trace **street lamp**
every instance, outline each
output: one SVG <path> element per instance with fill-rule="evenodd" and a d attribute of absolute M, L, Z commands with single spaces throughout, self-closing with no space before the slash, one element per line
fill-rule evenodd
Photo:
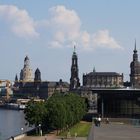
<path fill-rule="evenodd" d="M 42 133 L 41 124 L 39 124 L 39 135 L 43 136 L 42 135 Z"/>
<path fill-rule="evenodd" d="M 22 126 L 21 131 L 23 135 L 23 132 L 24 128 Z"/>

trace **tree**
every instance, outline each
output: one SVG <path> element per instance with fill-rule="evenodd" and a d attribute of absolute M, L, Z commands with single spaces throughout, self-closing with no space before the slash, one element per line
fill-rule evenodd
<path fill-rule="evenodd" d="M 66 125 L 66 115 L 65 104 L 64 106 L 65 102 L 63 101 L 64 100 L 56 96 L 54 96 L 52 97 L 47 101 L 46 105 L 47 107 L 47 111 L 46 124 L 51 128 L 59 130 L 63 129 Z"/>
<path fill-rule="evenodd" d="M 28 122 L 29 125 L 35 125 L 36 127 L 40 124 L 46 126 L 48 128 L 60 130 L 60 131 L 66 128 L 70 127 L 75 124 L 79 122 L 83 117 L 85 115 L 86 111 L 85 99 L 75 94 L 70 93 L 66 94 L 62 94 L 56 93 L 45 102 L 37 102 L 31 101 L 28 103 L 26 108 L 24 112 L 25 114 L 25 118 Z"/>
<path fill-rule="evenodd" d="M 45 117 L 47 112 L 47 108 L 45 107 L 45 103 L 43 102 L 35 102 L 32 100 L 29 102 L 28 103 L 24 111 L 25 117 L 25 118 L 30 126 L 35 125 L 36 128 L 39 124 L 43 124 L 42 121 L 43 123 L 44 117 Z"/>

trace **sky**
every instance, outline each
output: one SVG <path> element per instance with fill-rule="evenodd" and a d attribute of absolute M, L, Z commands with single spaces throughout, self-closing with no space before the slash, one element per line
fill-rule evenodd
<path fill-rule="evenodd" d="M 23 67 L 25 55 L 28 55 L 33 73 L 38 68 L 41 70 L 41 76 L 43 81 L 57 81 L 61 78 L 64 81 L 69 82 L 70 77 L 71 61 L 74 45 L 76 46 L 76 52 L 78 56 L 79 76 L 82 84 L 82 77 L 83 73 L 90 73 L 95 66 L 96 72 L 115 72 L 124 74 L 124 79 L 129 81 L 130 67 L 130 63 L 132 60 L 133 51 L 136 38 L 138 54 L 140 54 L 140 7 L 140 0 L 89 0 L 86 1 L 82 0 L 12 0 L 0 0 L 0 75 L 0 79 L 5 79 L 14 80 L 16 73 L 19 78 L 20 71 Z"/>

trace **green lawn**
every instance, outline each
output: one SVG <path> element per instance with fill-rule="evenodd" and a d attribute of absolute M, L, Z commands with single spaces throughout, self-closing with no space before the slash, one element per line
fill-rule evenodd
<path fill-rule="evenodd" d="M 70 130 L 70 135 L 73 136 L 75 136 L 75 133 L 77 133 L 77 137 L 87 137 L 91 126 L 91 123 L 87 122 L 81 122 L 77 124 L 71 128 L 70 128 L 69 132 Z M 66 132 L 63 132 L 59 135 L 61 136 L 65 136 L 66 137 L 68 133 L 68 131 L 64 131 Z"/>

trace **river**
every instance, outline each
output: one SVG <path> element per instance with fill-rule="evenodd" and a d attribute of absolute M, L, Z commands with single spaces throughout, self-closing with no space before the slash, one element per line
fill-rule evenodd
<path fill-rule="evenodd" d="M 32 129 L 25 125 L 26 122 L 24 118 L 24 114 L 23 111 L 13 110 L 8 110 L 0 109 L 0 140 L 5 140 L 10 137 L 13 136 L 20 134 L 30 129 Z"/>

